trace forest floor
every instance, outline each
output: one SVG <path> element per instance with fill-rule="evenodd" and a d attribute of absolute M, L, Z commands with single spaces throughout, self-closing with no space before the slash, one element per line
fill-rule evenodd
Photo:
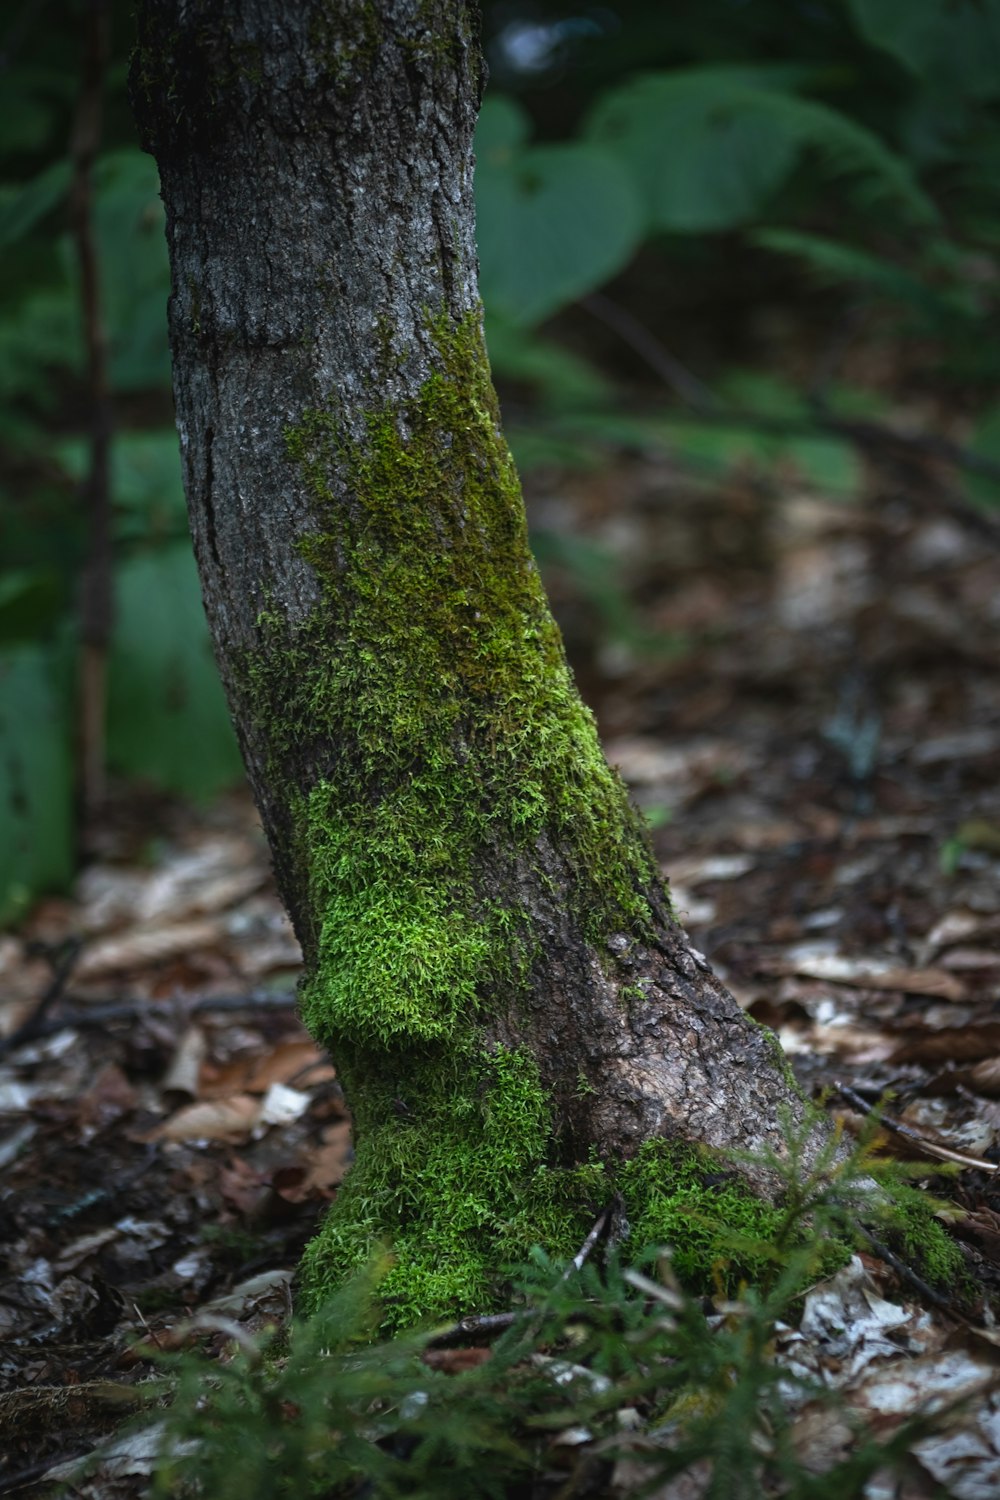
<path fill-rule="evenodd" d="M 853 1125 L 885 1095 L 885 1148 L 925 1163 L 982 1295 L 976 1307 L 927 1300 L 906 1268 L 866 1255 L 826 1290 L 826 1333 L 814 1335 L 817 1369 L 843 1390 L 850 1409 L 886 1429 L 921 1403 L 969 1398 L 936 1436 L 916 1444 L 908 1471 L 865 1493 L 908 1500 L 943 1492 L 972 1500 L 1000 1495 L 1000 1367 L 990 1302 L 1000 1285 L 1000 547 L 988 520 L 947 501 L 950 478 L 928 459 L 869 469 L 861 498 L 850 504 L 816 495 L 790 475 L 765 481 L 751 468 L 708 483 L 647 452 L 586 474 L 538 474 L 528 488 L 533 527 L 552 536 L 571 529 L 595 548 L 586 578 L 556 552 L 547 578 L 583 691 L 597 712 L 606 746 L 648 816 L 686 928 L 749 1012 L 777 1030 L 805 1087 Z M 48 1493 L 53 1473 L 116 1429 L 149 1353 L 195 1338 L 223 1348 L 213 1318 L 251 1330 L 288 1318 L 295 1260 L 350 1163 L 350 1124 L 333 1067 L 298 1026 L 293 1003 L 298 950 L 270 881 L 266 848 L 244 793 L 200 811 L 129 793 L 111 807 L 99 851 L 68 896 L 40 901 L 18 931 L 0 938 L 0 1341 L 0 1493 Z M 148 1448 L 131 1440 L 70 1492 L 108 1499 L 145 1493 L 151 1461 Z M 828 1440 L 804 1412 L 802 1451 L 820 1469 Z M 617 1465 L 602 1494 L 631 1494 L 628 1466 Z M 693 1476 L 687 1488 L 660 1488 L 664 1500 L 703 1494 Z M 558 1493 L 543 1474 L 535 1494 Z"/>

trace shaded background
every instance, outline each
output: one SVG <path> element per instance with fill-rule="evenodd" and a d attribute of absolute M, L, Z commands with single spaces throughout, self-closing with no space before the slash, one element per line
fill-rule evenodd
<path fill-rule="evenodd" d="M 843 508 L 835 527 L 853 529 L 859 506 L 901 486 L 935 507 L 995 507 L 1000 497 L 997 310 L 1000 221 L 1000 5 L 936 0 L 707 0 L 697 6 L 496 4 L 484 8 L 491 79 L 478 136 L 480 251 L 490 348 L 511 441 L 526 481 L 534 538 L 583 688 L 611 735 L 666 726 L 691 696 L 670 685 L 701 671 L 699 647 L 733 628 L 740 587 L 756 597 L 775 583 L 788 492 Z M 239 781 L 240 766 L 211 657 L 187 535 L 171 406 L 165 320 L 168 272 L 154 162 L 138 150 L 126 96 L 131 6 L 35 1 L 7 17 L 0 56 L 0 398 L 0 919 L 16 919 L 37 892 L 64 886 L 81 855 L 108 847 L 110 813 L 126 787 L 204 800 Z M 858 568 L 829 558 L 819 588 L 849 588 Z M 847 771 L 857 778 L 875 749 L 854 743 Z M 872 689 L 845 679 L 824 708 Z"/>

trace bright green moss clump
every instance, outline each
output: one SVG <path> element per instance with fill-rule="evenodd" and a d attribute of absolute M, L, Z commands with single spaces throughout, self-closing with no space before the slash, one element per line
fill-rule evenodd
<path fill-rule="evenodd" d="M 704 1149 L 658 1140 L 645 1141 L 634 1159 L 622 1165 L 619 1178 L 620 1190 L 632 1210 L 632 1242 L 638 1251 L 650 1246 L 667 1246 L 672 1253 L 671 1266 L 684 1286 L 693 1292 L 735 1294 L 741 1281 L 758 1282 L 772 1279 L 787 1256 L 801 1250 L 815 1231 L 807 1221 L 790 1224 L 785 1207 L 756 1197 L 724 1158 Z M 829 1273 L 849 1258 L 849 1243 L 828 1238 L 818 1261 L 809 1263 L 814 1275 Z"/>
<path fill-rule="evenodd" d="M 360 1154 L 318 1236 L 307 1248 L 301 1271 L 307 1306 L 319 1307 L 348 1274 L 367 1262 L 374 1242 L 389 1246 L 394 1262 L 379 1286 L 386 1327 L 403 1327 L 428 1319 L 493 1307 L 504 1299 L 504 1268 L 525 1259 L 533 1244 L 542 1243 L 556 1255 L 574 1254 L 603 1203 L 607 1188 L 602 1168 L 596 1164 L 571 1171 L 551 1168 L 551 1109 L 534 1061 L 525 1051 L 499 1048 L 480 1056 L 407 1053 L 398 1096 L 384 1077 L 358 1081 Z"/>

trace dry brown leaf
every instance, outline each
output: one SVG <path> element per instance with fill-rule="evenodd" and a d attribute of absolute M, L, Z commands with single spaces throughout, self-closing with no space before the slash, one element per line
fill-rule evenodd
<path fill-rule="evenodd" d="M 995 948 L 985 948 L 964 946 L 953 948 L 939 959 L 940 965 L 950 971 L 980 972 L 1000 968 L 1000 952 Z"/>
<path fill-rule="evenodd" d="M 152 927 L 138 927 L 115 937 L 92 944 L 82 953 L 75 966 L 74 975 L 75 979 L 92 979 L 125 970 L 156 963 L 185 954 L 194 949 L 214 946 L 219 940 L 219 925 L 213 921 L 192 921 Z"/>
<path fill-rule="evenodd" d="M 259 1210 L 268 1193 L 268 1174 L 260 1171 L 243 1158 L 234 1155 L 220 1170 L 218 1177 L 218 1188 L 223 1199 L 227 1204 L 246 1216 L 251 1217 Z"/>
<path fill-rule="evenodd" d="M 163 1093 L 185 1094 L 193 1099 L 199 1096 L 199 1078 L 207 1051 L 207 1040 L 203 1027 L 191 1024 L 182 1035 L 161 1085 Z"/>
<path fill-rule="evenodd" d="M 241 1140 L 251 1132 L 260 1119 L 261 1103 L 260 1098 L 245 1094 L 237 1094 L 224 1099 L 199 1102 L 183 1107 L 152 1132 L 149 1138 L 175 1142 L 198 1140 Z"/>
<path fill-rule="evenodd" d="M 939 969 L 899 967 L 879 960 L 850 958 L 844 955 L 819 953 L 808 957 L 791 956 L 768 961 L 765 966 L 771 972 L 796 974 L 801 977 L 858 988 L 893 991 L 932 996 L 951 1001 L 960 1001 L 966 997 L 966 987 L 953 975 Z"/>
<path fill-rule="evenodd" d="M 421 1356 L 421 1361 L 430 1368 L 449 1374 L 458 1374 L 476 1368 L 489 1361 L 493 1356 L 493 1350 L 487 1347 L 471 1347 L 450 1349 L 425 1349 Z"/>
<path fill-rule="evenodd" d="M 983 915 L 963 908 L 948 912 L 936 922 L 924 941 L 923 947 L 928 958 L 956 944 L 980 942 L 1000 935 L 1000 917 Z"/>
<path fill-rule="evenodd" d="M 111 1061 L 100 1068 L 90 1087 L 79 1101 L 78 1118 L 86 1134 L 93 1134 L 133 1111 L 137 1103 L 137 1092 L 119 1066 Z"/>
<path fill-rule="evenodd" d="M 954 1079 L 955 1083 L 963 1083 L 974 1091 L 992 1097 L 1000 1097 L 1000 1056 L 994 1056 L 977 1063 Z"/>
<path fill-rule="evenodd" d="M 292 1166 L 283 1168 L 274 1173 L 272 1183 L 275 1192 L 289 1203 L 298 1203 L 314 1197 L 330 1199 L 333 1195 L 333 1190 L 343 1179 L 350 1164 L 352 1152 L 352 1135 L 350 1123 L 344 1119 L 326 1127 L 322 1134 L 322 1146 L 309 1153 L 306 1166 Z"/>
<path fill-rule="evenodd" d="M 986 1022 L 964 1026 L 937 1028 L 933 1030 L 911 1030 L 892 1052 L 888 1060 L 892 1064 L 911 1062 L 942 1063 L 947 1061 L 972 1062 L 991 1057 L 1000 1051 L 1000 1022 Z"/>
<path fill-rule="evenodd" d="M 335 1071 L 322 1051 L 309 1038 L 303 1038 L 280 1042 L 268 1052 L 241 1056 L 224 1065 L 206 1063 L 201 1070 L 199 1092 L 201 1098 L 225 1097 L 234 1092 L 265 1093 L 276 1082 L 310 1088 L 334 1079 Z"/>

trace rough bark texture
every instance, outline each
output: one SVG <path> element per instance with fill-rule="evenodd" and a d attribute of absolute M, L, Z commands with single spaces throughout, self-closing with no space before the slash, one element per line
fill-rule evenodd
<path fill-rule="evenodd" d="M 356 1118 L 358 1156 L 343 1193 L 306 1257 L 305 1292 L 314 1301 L 379 1239 L 392 1241 L 397 1259 L 384 1287 L 390 1320 L 485 1303 L 500 1267 L 538 1241 L 556 1253 L 574 1249 L 599 1209 L 618 1193 L 637 1237 L 667 1234 L 684 1141 L 714 1148 L 781 1149 L 781 1111 L 802 1112 L 773 1038 L 746 1019 L 674 922 L 645 839 L 573 686 L 528 547 L 518 484 L 502 439 L 482 341 L 474 243 L 472 134 L 483 79 L 475 13 L 462 1 L 143 0 L 131 89 L 142 132 L 160 167 L 173 273 L 170 320 L 178 420 L 194 540 L 215 647 L 278 877 L 305 954 L 304 1016 L 339 1064 Z"/>

